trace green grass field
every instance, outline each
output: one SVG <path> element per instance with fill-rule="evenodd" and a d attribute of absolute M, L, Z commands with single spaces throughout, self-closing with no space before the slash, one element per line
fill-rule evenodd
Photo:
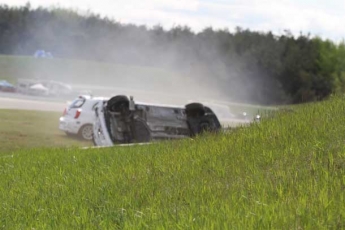
<path fill-rule="evenodd" d="M 70 138 L 66 136 L 66 134 L 58 129 L 59 118 L 62 113 L 52 112 L 43 112 L 19 110 L 0 110 L 0 138 L 1 142 L 0 147 L 0 156 L 8 154 L 16 150 L 40 147 L 53 147 L 76 146 L 88 146 L 92 144 L 88 142 L 80 140 L 76 138 Z"/>
<path fill-rule="evenodd" d="M 345 223 L 345 124 L 345 98 L 341 97 L 315 104 L 300 106 L 291 112 L 278 112 L 274 117 L 248 127 L 235 129 L 227 134 L 210 135 L 179 141 L 157 143 L 145 146 L 123 147 L 84 150 L 77 148 L 55 148 L 21 149 L 0 158 L 0 221 L 2 229 L 345 229 Z"/>

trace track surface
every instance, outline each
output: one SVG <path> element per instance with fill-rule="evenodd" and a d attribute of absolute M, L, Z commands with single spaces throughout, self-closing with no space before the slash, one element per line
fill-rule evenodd
<path fill-rule="evenodd" d="M 57 101 L 44 101 L 31 98 L 17 96 L 4 94 L 0 94 L 0 109 L 18 109 L 25 110 L 46 111 L 51 111 L 62 112 L 66 106 L 66 103 L 61 102 Z"/>
<path fill-rule="evenodd" d="M 0 109 L 14 109 L 25 110 L 44 111 L 48 111 L 61 112 L 62 113 L 67 104 L 67 101 L 59 100 L 51 98 L 47 98 L 32 96 L 28 96 L 19 94 L 7 93 L 0 93 Z M 242 124 L 248 124 L 249 120 L 225 118 L 221 117 L 220 122 L 225 126 L 236 126 Z"/>

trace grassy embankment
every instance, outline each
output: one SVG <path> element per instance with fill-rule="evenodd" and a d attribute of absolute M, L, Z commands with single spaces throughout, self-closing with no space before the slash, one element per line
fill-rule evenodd
<path fill-rule="evenodd" d="M 66 134 L 58 129 L 59 119 L 62 113 L 52 112 L 43 112 L 19 110 L 0 110 L 0 157 L 3 155 L 7 155 L 15 150 L 24 149 L 28 149 L 38 147 L 55 147 L 78 146 L 88 146 L 92 144 L 88 142 L 80 140 L 76 138 L 70 138 L 65 135 Z"/>
<path fill-rule="evenodd" d="M 1 174 L 0 187 L 0 226 L 5 229 L 202 229 L 345 229 L 345 223 L 345 145 L 345 109 L 344 98 L 336 98 L 329 101 L 298 107 L 294 112 L 278 114 L 270 120 L 264 120 L 247 128 L 241 128 L 224 135 L 207 136 L 179 141 L 160 143 L 146 146 L 120 147 L 84 150 L 78 149 L 25 149 L 17 151 L 13 155 L 0 158 L 0 170 Z"/>

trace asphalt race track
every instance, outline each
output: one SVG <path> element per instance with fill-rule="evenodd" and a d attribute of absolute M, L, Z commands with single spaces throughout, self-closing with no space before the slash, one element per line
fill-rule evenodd
<path fill-rule="evenodd" d="M 39 97 L 8 93 L 0 93 L 0 109 L 14 109 L 25 110 L 42 111 L 46 111 L 63 112 L 67 105 L 67 101 L 58 100 L 56 99 Z M 237 126 L 243 124 L 247 124 L 251 122 L 243 119 L 238 119 L 219 117 L 220 122 L 226 127 L 230 126 L 232 127 Z"/>
<path fill-rule="evenodd" d="M 66 106 L 66 103 L 50 101 L 45 101 L 22 98 L 4 97 L 2 96 L 4 95 L 0 95 L 0 109 L 16 109 L 25 110 L 46 111 L 52 111 L 61 112 L 61 114 Z"/>

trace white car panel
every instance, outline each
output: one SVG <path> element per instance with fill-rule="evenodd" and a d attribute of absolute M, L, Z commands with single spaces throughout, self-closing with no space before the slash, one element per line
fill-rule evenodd
<path fill-rule="evenodd" d="M 77 98 L 71 103 L 67 107 L 64 112 L 63 116 L 59 120 L 59 129 L 69 134 L 79 134 L 82 127 L 86 125 L 93 125 L 95 117 L 94 111 L 93 110 L 97 103 L 101 102 L 107 98 L 99 97 L 94 97 L 82 95 Z"/>

